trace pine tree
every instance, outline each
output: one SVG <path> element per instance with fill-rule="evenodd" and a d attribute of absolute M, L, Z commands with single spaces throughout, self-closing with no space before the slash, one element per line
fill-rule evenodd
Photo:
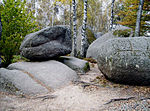
<path fill-rule="evenodd" d="M 31 33 L 36 30 L 38 30 L 37 27 L 35 20 L 35 19 L 32 12 L 28 12 L 26 6 L 26 0 L 3 0 L 3 4 L 0 5 L 0 9 L 1 19 L 3 26 L 2 34 L 0 44 L 0 49 L 2 61 L 4 66 L 5 66 L 9 65 L 12 61 L 13 57 L 13 55 L 15 55 L 19 54 L 19 48 L 22 41 L 27 34 Z"/>
<path fill-rule="evenodd" d="M 139 0 L 120 0 L 119 3 L 121 2 L 122 4 L 120 8 L 119 7 L 120 11 L 117 12 L 119 13 L 116 13 L 118 21 L 116 22 L 119 24 L 127 26 L 131 28 L 135 31 L 137 16 L 138 9 L 139 5 Z M 147 36 L 147 32 L 150 32 L 150 25 L 148 21 L 150 20 L 150 13 L 149 15 L 150 9 L 150 1 L 148 0 L 144 0 L 143 9 L 141 18 L 140 31 L 140 36 Z"/>

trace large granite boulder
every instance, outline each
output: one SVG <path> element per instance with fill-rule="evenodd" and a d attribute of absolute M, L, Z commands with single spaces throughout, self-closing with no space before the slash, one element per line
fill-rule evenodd
<path fill-rule="evenodd" d="M 34 94 L 47 93 L 47 92 L 55 90 L 55 89 L 63 87 L 70 84 L 72 81 L 76 81 L 78 78 L 77 73 L 67 66 L 62 63 L 59 62 L 54 60 L 48 60 L 50 61 L 38 62 L 20 62 L 14 63 L 9 65 L 7 69 L 0 68 L 0 76 L 11 83 L 18 89 L 24 93 L 27 94 Z"/>
<path fill-rule="evenodd" d="M 20 47 L 21 53 L 22 56 L 28 59 L 33 60 L 45 60 L 58 57 L 61 56 L 71 53 L 72 48 L 72 44 L 70 30 L 67 26 L 55 26 L 53 27 L 48 27 L 37 32 L 33 33 L 30 34 L 26 36 Z"/>
<path fill-rule="evenodd" d="M 38 83 L 35 81 L 27 74 L 22 71 L 18 70 L 10 70 L 3 68 L 1 68 L 0 71 L 0 90 L 3 91 L 14 93 L 21 94 L 21 93 L 28 94 L 32 95 L 37 94 L 47 93 L 49 91 L 44 87 L 43 87 Z"/>
<path fill-rule="evenodd" d="M 103 36 L 101 35 L 105 35 L 104 34 L 103 32 L 97 32 L 96 35 L 96 39 L 98 39 L 98 38 Z"/>
<path fill-rule="evenodd" d="M 68 56 L 61 56 L 59 59 L 59 61 L 63 63 L 72 69 L 79 73 L 83 73 L 81 74 L 85 73 L 90 70 L 90 67 L 88 61 L 82 60 L 74 57 Z"/>
<path fill-rule="evenodd" d="M 85 46 L 86 44 L 85 49 L 86 51 L 84 52 L 86 52 L 90 44 L 95 40 L 96 40 L 96 35 L 95 34 L 89 26 L 87 26 L 86 32 L 87 38 L 86 42 Z M 77 53 L 80 57 L 81 46 L 82 32 L 82 27 L 83 26 L 79 27 L 77 37 Z"/>
<path fill-rule="evenodd" d="M 126 36 L 130 37 L 134 34 L 133 33 L 132 29 L 124 26 L 117 26 L 113 31 L 109 31 L 109 32 L 105 34 L 100 37 L 97 37 L 99 38 L 95 40 L 89 47 L 87 51 L 86 57 L 89 58 L 97 59 L 98 54 L 100 53 L 99 50 L 100 49 L 102 44 L 106 42 L 107 40 L 120 37 L 125 37 L 123 35 L 125 30 L 125 32 Z M 127 31 L 128 34 L 126 34 Z M 119 33 L 120 32 L 122 33 Z"/>
<path fill-rule="evenodd" d="M 111 33 L 113 32 L 109 32 L 105 34 L 94 41 L 89 47 L 87 51 L 86 57 L 88 58 L 92 58 L 96 60 L 99 53 L 99 49 L 100 49 L 102 44 L 106 42 L 106 41 L 110 39 L 117 38 Z"/>
<path fill-rule="evenodd" d="M 111 39 L 105 42 L 99 49 L 98 53 L 98 57 L 97 62 L 98 60 L 98 66 L 100 70 L 105 76 L 108 79 L 118 83 L 130 84 L 137 85 L 150 85 L 150 38 L 146 37 L 135 37 L 133 38 L 119 38 Z"/>

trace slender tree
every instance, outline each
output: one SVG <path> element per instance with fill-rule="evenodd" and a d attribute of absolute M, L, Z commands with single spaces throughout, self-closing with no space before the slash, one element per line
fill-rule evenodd
<path fill-rule="evenodd" d="M 139 5 L 138 12 L 137 13 L 137 17 L 135 31 L 135 36 L 140 36 L 140 28 L 141 20 L 142 12 L 143 8 L 144 0 L 140 0 Z"/>
<path fill-rule="evenodd" d="M 84 14 L 83 19 L 82 32 L 81 45 L 81 54 L 80 52 L 81 57 L 85 57 L 86 55 L 86 45 L 87 41 L 86 43 L 87 40 L 86 35 L 86 31 L 87 17 L 87 0 L 84 0 Z"/>
<path fill-rule="evenodd" d="M 69 7 L 70 8 L 69 15 L 70 19 L 69 17 L 70 20 L 69 25 L 70 25 L 70 29 L 72 29 L 72 16 L 71 15 L 72 11 L 71 13 L 72 7 L 72 5 L 71 0 L 70 0 Z M 71 32 L 71 34 L 72 34 L 72 33 Z"/>
<path fill-rule="evenodd" d="M 2 29 L 1 16 L 0 14 L 0 41 L 1 39 Z M 1 66 L 1 53 L 0 55 L 0 68 Z"/>
<path fill-rule="evenodd" d="M 112 0 L 111 7 L 111 16 L 110 25 L 110 29 L 111 31 L 113 27 L 113 23 L 114 13 L 114 4 L 115 0 Z"/>
<path fill-rule="evenodd" d="M 73 56 L 77 56 L 77 48 L 76 44 L 77 36 L 77 26 L 76 13 L 76 0 L 72 0 L 73 12 Z"/>
<path fill-rule="evenodd" d="M 1 16 L 1 13 L 0 15 L 0 40 L 1 40 L 2 28 Z"/>
<path fill-rule="evenodd" d="M 134 30 L 134 34 L 135 34 L 135 30 L 136 24 L 139 4 L 139 0 L 123 0 L 121 4 L 122 4 L 122 6 L 120 10 L 118 6 L 118 8 L 113 8 L 118 10 L 116 14 L 117 16 L 117 24 L 119 24 L 132 28 Z M 150 1 L 148 0 L 144 0 L 144 2 L 142 12 L 142 16 L 140 22 L 140 36 L 149 36 L 147 35 L 150 31 L 150 23 L 148 22 L 150 19 L 150 13 L 149 15 L 150 9 Z M 120 4 L 120 0 L 119 3 L 117 4 Z"/>

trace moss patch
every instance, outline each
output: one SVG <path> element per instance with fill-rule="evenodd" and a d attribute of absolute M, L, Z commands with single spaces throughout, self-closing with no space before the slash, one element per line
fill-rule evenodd
<path fill-rule="evenodd" d="M 95 40 L 96 40 L 94 33 L 89 29 L 87 27 L 86 32 L 89 45 L 90 44 Z"/>
<path fill-rule="evenodd" d="M 85 60 L 91 63 L 96 63 L 98 62 L 94 59 L 90 58 L 85 58 L 82 60 Z"/>
<path fill-rule="evenodd" d="M 129 37 L 131 33 L 131 29 L 128 29 L 124 30 L 115 30 L 113 33 L 113 35 L 120 37 Z"/>
<path fill-rule="evenodd" d="M 87 62 L 84 67 L 83 69 L 85 73 L 86 72 L 90 70 L 90 68 L 89 63 Z"/>
<path fill-rule="evenodd" d="M 14 55 L 12 61 L 12 63 L 19 62 L 24 62 L 22 61 L 27 62 L 29 61 L 29 60 L 19 55 Z"/>

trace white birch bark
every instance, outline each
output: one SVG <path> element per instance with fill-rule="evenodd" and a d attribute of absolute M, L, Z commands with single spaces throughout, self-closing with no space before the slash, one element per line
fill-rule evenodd
<path fill-rule="evenodd" d="M 112 0 L 111 9 L 111 15 L 110 26 L 110 30 L 114 29 L 113 28 L 113 23 L 114 13 L 113 15 L 114 11 L 114 4 L 115 0 Z"/>
<path fill-rule="evenodd" d="M 75 56 L 76 58 L 77 54 L 77 44 L 76 46 L 77 42 L 76 44 L 77 38 L 77 25 L 76 12 L 76 0 L 72 0 L 73 12 L 73 46 L 72 50 L 73 56 Z"/>
<path fill-rule="evenodd" d="M 140 0 L 139 6 L 137 14 L 136 26 L 135 29 L 135 37 L 141 36 L 140 35 L 140 28 L 141 20 L 142 12 L 143 8 L 144 0 Z"/>
<path fill-rule="evenodd" d="M 72 17 L 71 16 L 72 4 L 70 0 L 70 6 L 69 4 L 70 11 L 69 12 L 70 16 L 69 14 L 70 18 L 70 23 L 69 23 L 71 31 L 72 33 Z"/>
<path fill-rule="evenodd" d="M 84 0 L 84 14 L 83 21 L 82 32 L 81 45 L 81 52 L 80 53 L 81 57 L 85 57 L 86 55 L 86 44 L 87 40 L 86 35 L 86 31 L 87 17 L 87 0 Z"/>
<path fill-rule="evenodd" d="M 1 17 L 0 18 L 0 39 L 1 41 L 2 29 Z M 0 54 L 0 68 L 1 66 L 1 52 Z M 1 13 L 0 15 L 1 16 Z"/>

